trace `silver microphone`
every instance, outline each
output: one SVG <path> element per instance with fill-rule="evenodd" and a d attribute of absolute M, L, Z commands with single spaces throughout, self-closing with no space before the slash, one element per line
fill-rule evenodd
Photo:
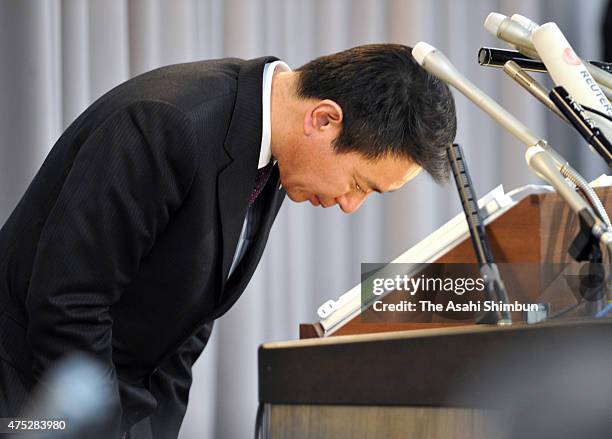
<path fill-rule="evenodd" d="M 526 126 L 461 74 L 447 58 L 444 54 L 432 46 L 424 42 L 418 42 L 413 49 L 412 54 L 416 61 L 429 72 L 445 82 L 453 86 L 472 101 L 527 146 L 531 146 L 537 144 L 539 140 Z"/>
<path fill-rule="evenodd" d="M 515 47 L 518 51 L 527 56 L 534 59 L 539 59 L 541 58 L 533 44 L 532 39 L 532 32 L 520 24 L 520 20 L 513 20 L 503 14 L 492 12 L 487 17 L 484 24 L 485 29 L 491 34 Z M 602 86 L 602 90 L 608 98 L 612 98 L 612 75 L 597 67 L 590 64 L 583 60 L 586 68 L 600 86 Z M 537 23 L 531 22 L 530 28 L 533 29 Z M 526 19 L 526 17 L 521 18 Z"/>
<path fill-rule="evenodd" d="M 483 25 L 487 31 L 498 38 L 503 40 L 515 47 L 518 51 L 531 58 L 538 59 L 540 58 L 531 41 L 531 32 L 527 29 L 517 22 L 512 20 L 503 14 L 492 12 L 487 17 Z"/>
<path fill-rule="evenodd" d="M 538 82 L 533 78 L 514 61 L 510 60 L 505 63 L 502 70 L 512 79 L 523 88 L 552 111 L 565 122 L 569 124 L 569 122 L 566 118 L 550 99 L 548 95 L 548 91 Z"/>

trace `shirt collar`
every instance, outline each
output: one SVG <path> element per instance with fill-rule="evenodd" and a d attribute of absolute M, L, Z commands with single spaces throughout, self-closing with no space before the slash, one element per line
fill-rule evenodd
<path fill-rule="evenodd" d="M 271 148 L 271 94 L 273 74 L 277 68 L 281 71 L 291 71 L 291 69 L 284 61 L 276 61 L 265 64 L 263 72 L 263 81 L 262 85 L 263 89 L 262 96 L 262 136 L 259 159 L 258 166 L 258 170 L 269 164 L 272 159 L 275 162 L 272 157 Z"/>

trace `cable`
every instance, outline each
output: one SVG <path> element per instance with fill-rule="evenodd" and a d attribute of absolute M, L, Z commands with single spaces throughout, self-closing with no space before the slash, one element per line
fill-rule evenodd
<path fill-rule="evenodd" d="M 560 171 L 564 177 L 571 181 L 580 191 L 585 196 L 600 218 L 606 225 L 608 229 L 612 229 L 612 225 L 605 209 L 599 197 L 593 189 L 583 177 L 572 168 L 561 167 Z"/>
<path fill-rule="evenodd" d="M 255 434 L 254 438 L 257 439 L 264 439 L 265 437 L 265 433 L 263 430 L 263 421 L 265 406 L 264 404 L 260 402 L 258 406 L 256 417 Z"/>
<path fill-rule="evenodd" d="M 558 168 L 560 173 L 574 184 L 588 201 L 603 222 L 611 229 L 610 220 L 598 196 L 585 179 L 553 148 L 547 144 L 545 146 L 546 151 L 552 156 L 553 160 L 559 164 Z"/>
<path fill-rule="evenodd" d="M 255 437 L 255 439 L 264 439 L 265 434 L 263 430 L 263 421 L 265 406 L 263 403 L 259 403 L 256 416 Z"/>
<path fill-rule="evenodd" d="M 602 117 L 606 119 L 611 122 L 612 122 L 612 118 L 604 113 L 590 107 L 585 106 L 581 104 L 581 107 L 585 110 L 591 113 L 597 114 L 597 115 Z"/>
<path fill-rule="evenodd" d="M 574 183 L 588 200 L 599 216 L 605 222 L 609 229 L 612 229 L 612 226 L 608 215 L 601 201 L 595 192 L 581 175 L 571 167 L 562 167 L 561 172 L 564 176 Z M 601 112 L 592 108 L 585 106 L 581 106 L 585 110 L 597 114 L 612 122 L 612 119 L 608 116 Z"/>

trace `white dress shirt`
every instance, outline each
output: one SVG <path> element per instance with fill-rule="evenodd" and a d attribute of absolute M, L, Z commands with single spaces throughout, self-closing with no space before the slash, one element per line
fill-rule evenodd
<path fill-rule="evenodd" d="M 271 102 L 272 80 L 275 71 L 291 71 L 290 67 L 284 62 L 280 60 L 265 64 L 263 72 L 262 93 L 262 135 L 258 165 L 258 170 L 269 164 L 271 160 L 275 161 L 272 156 L 271 145 Z M 252 209 L 249 206 L 242 228 L 234 256 L 228 275 L 228 278 L 239 263 L 247 248 L 250 240 L 246 237 Z"/>

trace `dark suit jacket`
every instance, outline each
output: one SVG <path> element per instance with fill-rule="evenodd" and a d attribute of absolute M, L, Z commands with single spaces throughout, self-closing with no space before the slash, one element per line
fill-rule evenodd
<path fill-rule="evenodd" d="M 176 437 L 183 417 L 191 381 L 191 367 L 208 340 L 213 320 L 225 313 L 239 297 L 249 281 L 262 254 L 270 228 L 286 193 L 279 186 L 279 171 L 275 170 L 253 208 L 266 209 L 257 236 L 231 277 L 227 278 L 256 174 L 261 141 L 263 65 L 275 58 L 249 60 L 229 59 L 182 64 L 161 68 L 132 79 L 103 95 L 72 124 L 56 143 L 0 234 L 0 417 L 16 416 L 32 387 L 60 356 L 78 349 L 93 353 L 105 365 L 116 401 L 122 405 L 122 431 L 148 416 L 155 438 Z"/>

